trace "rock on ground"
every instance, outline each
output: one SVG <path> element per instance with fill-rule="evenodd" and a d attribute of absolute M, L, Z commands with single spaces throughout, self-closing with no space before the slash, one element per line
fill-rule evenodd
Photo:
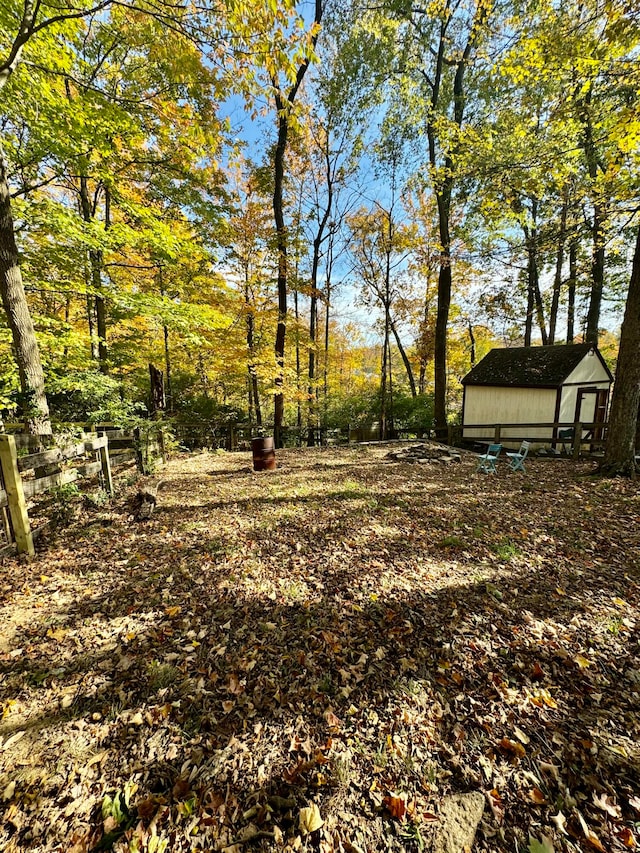
<path fill-rule="evenodd" d="M 435 838 L 432 853 L 468 853 L 472 848 L 477 828 L 483 814 L 485 799 L 483 794 L 479 792 L 449 796 L 444 800 L 440 809 L 441 823 Z"/>

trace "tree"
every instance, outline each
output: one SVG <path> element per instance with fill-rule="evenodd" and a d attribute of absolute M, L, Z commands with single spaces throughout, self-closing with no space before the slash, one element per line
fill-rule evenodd
<path fill-rule="evenodd" d="M 281 446 L 284 411 L 283 377 L 286 331 L 288 279 L 288 240 L 283 201 L 285 172 L 285 157 L 296 97 L 311 62 L 313 53 L 318 37 L 324 6 L 323 0 L 314 0 L 314 16 L 310 26 L 310 39 L 306 50 L 291 82 L 283 84 L 280 79 L 281 70 L 277 68 L 272 69 L 271 74 L 272 93 L 277 114 L 277 138 L 273 161 L 274 179 L 273 208 L 276 231 L 278 258 L 277 290 L 278 296 L 278 322 L 274 347 L 278 373 L 275 380 L 276 392 L 274 399 L 274 440 L 277 447 Z"/>
<path fill-rule="evenodd" d="M 640 226 L 638 226 L 632 271 L 621 333 L 614 388 L 612 398 L 604 457 L 598 471 L 607 476 L 621 475 L 634 476 L 637 468 L 635 460 L 638 417 L 640 405 Z"/>
<path fill-rule="evenodd" d="M 393 431 L 393 380 L 391 338 L 393 334 L 406 371 L 413 398 L 418 394 L 411 364 L 402 343 L 392 312 L 394 305 L 402 289 L 402 274 L 410 249 L 413 228 L 401 223 L 398 218 L 397 184 L 399 167 L 399 150 L 393 146 L 384 151 L 384 147 L 379 153 L 385 176 L 390 181 L 388 206 L 378 202 L 371 211 L 363 210 L 349 217 L 348 222 L 353 235 L 352 250 L 355 262 L 355 269 L 363 284 L 365 304 L 378 303 L 383 313 L 383 340 L 380 376 L 380 439 L 386 439 Z"/>
<path fill-rule="evenodd" d="M 35 434 L 51 433 L 49 410 L 45 390 L 44 375 L 37 341 L 25 294 L 18 258 L 18 249 L 15 241 L 10 192 L 8 185 L 4 155 L 0 147 L 0 293 L 11 331 L 24 402 L 24 411 L 28 430 Z"/>
<path fill-rule="evenodd" d="M 440 435 L 446 435 L 447 411 L 447 338 L 452 292 L 452 242 L 451 219 L 454 189 L 465 137 L 465 111 L 468 105 L 468 77 L 472 70 L 475 54 L 486 32 L 492 5 L 488 0 L 468 3 L 445 0 L 444 4 L 434 4 L 427 9 L 413 7 L 408 15 L 407 43 L 403 60 L 411 56 L 404 73 L 413 71 L 421 81 L 425 95 L 423 116 L 427 141 L 428 168 L 431 186 L 436 199 L 440 248 L 434 352 L 435 377 L 434 394 L 434 409 L 436 428 Z"/>
<path fill-rule="evenodd" d="M 235 207 L 229 221 L 229 256 L 242 293 L 246 332 L 247 398 L 250 424 L 261 430 L 263 426 L 262 398 L 260 382 L 266 368 L 265 342 L 273 327 L 271 315 L 272 282 L 275 277 L 275 259 L 272 219 L 267 200 L 272 191 L 271 180 L 265 180 L 267 170 L 247 163 L 246 170 L 237 181 Z"/>

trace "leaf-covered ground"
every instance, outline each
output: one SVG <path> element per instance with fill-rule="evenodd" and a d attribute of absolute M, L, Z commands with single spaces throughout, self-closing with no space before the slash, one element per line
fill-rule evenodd
<path fill-rule="evenodd" d="M 476 851 L 633 850 L 640 835 L 640 494 L 637 482 L 593 479 L 589 463 L 531 459 L 526 475 L 509 473 L 502 462 L 497 476 L 474 474 L 475 459 L 464 454 L 460 464 L 413 465 L 386 460 L 387 447 L 364 446 L 346 449 L 281 451 L 276 473 L 252 474 L 249 454 L 203 454 L 175 459 L 165 468 L 158 508 L 149 522 L 133 523 L 129 514 L 131 485 L 109 507 L 84 507 L 70 526 L 42 541 L 35 561 L 6 560 L 0 568 L 0 848 L 4 851 L 243 851 L 272 850 L 369 851 L 429 849 L 443 798 L 455 792 L 481 791 L 487 802 L 474 847 Z"/>

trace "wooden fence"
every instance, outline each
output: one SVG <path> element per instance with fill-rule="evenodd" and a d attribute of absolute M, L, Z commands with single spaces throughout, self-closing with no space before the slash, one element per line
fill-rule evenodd
<path fill-rule="evenodd" d="M 134 463 L 142 473 L 149 474 L 160 459 L 164 462 L 165 454 L 163 435 L 160 430 L 129 431 L 101 427 L 101 434 L 80 432 L 75 438 L 61 434 L 50 436 L 37 436 L 21 433 L 0 435 L 0 539 L 5 539 L 7 544 L 0 547 L 0 552 L 17 549 L 19 553 L 34 554 L 33 537 L 26 502 L 40 493 L 82 479 L 98 475 L 101 485 L 107 493 L 113 494 L 112 467 L 122 467 Z"/>
<path fill-rule="evenodd" d="M 494 443 L 517 445 L 524 440 L 556 449 L 558 445 L 571 448 L 570 455 L 574 458 L 578 458 L 586 444 L 591 452 L 602 449 L 605 445 L 607 422 L 537 423 L 465 424 L 461 427 L 463 443 L 485 444 Z M 475 431 L 472 436 L 467 433 L 471 430 Z M 541 432 L 548 433 L 541 436 Z"/>
<path fill-rule="evenodd" d="M 0 512 L 3 517 L 4 533 L 9 543 L 14 540 L 19 553 L 34 554 L 33 538 L 27 508 L 27 500 L 52 488 L 100 473 L 104 490 L 113 494 L 113 485 L 107 436 L 90 435 L 26 455 L 18 455 L 18 444 L 24 445 L 11 434 L 0 434 Z"/>

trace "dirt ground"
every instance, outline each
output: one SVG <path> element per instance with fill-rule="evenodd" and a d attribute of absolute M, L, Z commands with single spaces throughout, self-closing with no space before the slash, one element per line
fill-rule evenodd
<path fill-rule="evenodd" d="M 444 802 L 454 793 L 480 792 L 486 801 L 474 851 L 616 851 L 636 849 L 640 831 L 640 484 L 594 478 L 589 462 L 531 459 L 524 474 L 512 474 L 501 461 L 497 475 L 476 474 L 473 456 L 448 464 L 409 464 L 388 459 L 389 446 L 372 446 L 279 452 L 276 472 L 252 473 L 250 454 L 206 453 L 175 458 L 163 469 L 157 509 L 146 523 L 130 517 L 135 484 L 122 479 L 113 502 L 77 498 L 53 509 L 59 525 L 39 541 L 35 560 L 6 559 L 0 567 L 0 850 L 9 851 L 200 851 L 317 850 L 325 853 L 432 849 Z"/>

